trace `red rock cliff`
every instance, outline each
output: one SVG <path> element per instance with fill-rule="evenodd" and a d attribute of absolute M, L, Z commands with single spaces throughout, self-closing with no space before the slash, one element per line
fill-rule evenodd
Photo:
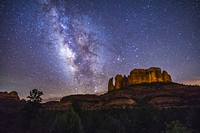
<path fill-rule="evenodd" d="M 115 80 L 115 86 L 113 83 L 113 78 L 110 79 L 108 85 L 108 91 L 115 90 L 119 89 L 126 88 L 130 85 L 135 84 L 147 83 L 158 82 L 172 82 L 171 76 L 164 70 L 165 71 L 161 72 L 161 69 L 156 67 L 152 67 L 148 69 L 133 69 L 128 76 L 128 77 L 120 75 L 116 75 Z"/>

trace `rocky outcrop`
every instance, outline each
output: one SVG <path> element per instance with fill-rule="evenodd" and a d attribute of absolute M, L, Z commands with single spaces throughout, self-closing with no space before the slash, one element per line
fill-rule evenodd
<path fill-rule="evenodd" d="M 162 78 L 163 82 L 172 82 L 171 76 L 164 70 L 162 74 Z"/>
<path fill-rule="evenodd" d="M 0 101 L 3 100 L 13 100 L 17 101 L 20 100 L 17 92 L 15 91 L 13 91 L 9 93 L 7 92 L 0 92 Z"/>
<path fill-rule="evenodd" d="M 161 82 L 172 82 L 171 76 L 164 70 L 162 73 L 160 68 L 152 67 L 148 69 L 133 69 L 127 77 L 126 76 L 122 77 L 122 75 L 116 75 L 115 80 L 115 85 L 113 85 L 113 78 L 110 79 L 108 85 L 108 91 L 115 90 L 123 89 L 124 88 L 128 88 L 129 85 L 136 84 L 146 83 Z"/>
<path fill-rule="evenodd" d="M 7 92 L 0 92 L 0 112 L 9 113 L 19 111 L 23 106 L 26 102 L 25 100 L 20 100 L 20 99 L 17 92 L 15 91 L 13 91 L 9 93 Z"/>

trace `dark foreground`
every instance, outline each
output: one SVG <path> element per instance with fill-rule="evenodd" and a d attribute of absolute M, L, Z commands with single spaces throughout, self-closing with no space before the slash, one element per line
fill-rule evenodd
<path fill-rule="evenodd" d="M 55 111 L 46 110 L 29 105 L 20 111 L 16 113 L 4 113 L 6 112 L 0 114 L 0 132 L 3 133 L 191 133 L 200 133 L 200 107 L 190 108 L 179 108 L 161 109 L 157 109 L 147 105 L 143 105 L 132 108 L 120 109 L 91 110 L 82 110 L 76 107 L 63 111 Z"/>
<path fill-rule="evenodd" d="M 63 97 L 60 101 L 52 101 L 41 104 L 33 102 L 28 102 L 19 98 L 17 92 L 0 92 L 0 133 L 200 133 L 200 86 L 190 86 L 173 83 L 153 83 L 149 84 L 132 85 L 127 88 L 116 91 L 112 91 L 99 96 L 95 95 L 76 95 Z"/>

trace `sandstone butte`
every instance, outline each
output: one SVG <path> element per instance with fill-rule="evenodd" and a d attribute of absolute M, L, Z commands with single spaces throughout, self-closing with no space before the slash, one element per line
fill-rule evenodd
<path fill-rule="evenodd" d="M 129 85 L 138 84 L 147 83 L 162 82 L 166 83 L 168 82 L 172 82 L 171 76 L 164 70 L 162 72 L 161 69 L 156 67 L 152 67 L 148 69 L 133 69 L 128 76 L 128 77 L 120 75 L 119 74 L 115 76 L 115 85 L 113 82 L 113 78 L 109 79 L 108 86 L 108 91 L 117 90 L 125 88 L 128 88 Z"/>

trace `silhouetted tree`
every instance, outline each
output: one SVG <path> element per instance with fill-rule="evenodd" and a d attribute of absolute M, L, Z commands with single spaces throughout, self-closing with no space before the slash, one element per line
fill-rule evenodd
<path fill-rule="evenodd" d="M 28 102 L 38 103 L 42 102 L 42 98 L 40 97 L 44 94 L 43 93 L 42 91 L 38 91 L 37 89 L 32 89 L 34 90 L 30 91 L 30 95 L 26 97 L 29 99 Z"/>
<path fill-rule="evenodd" d="M 42 91 L 38 91 L 37 89 L 32 89 L 34 90 L 31 90 L 29 95 L 27 96 L 28 100 L 27 104 L 24 107 L 21 111 L 20 115 L 22 130 L 23 128 L 25 133 L 26 132 L 30 129 L 31 122 L 37 115 L 39 111 L 40 106 L 40 102 L 42 102 L 42 98 L 40 97 L 44 94 L 43 93 Z"/>

